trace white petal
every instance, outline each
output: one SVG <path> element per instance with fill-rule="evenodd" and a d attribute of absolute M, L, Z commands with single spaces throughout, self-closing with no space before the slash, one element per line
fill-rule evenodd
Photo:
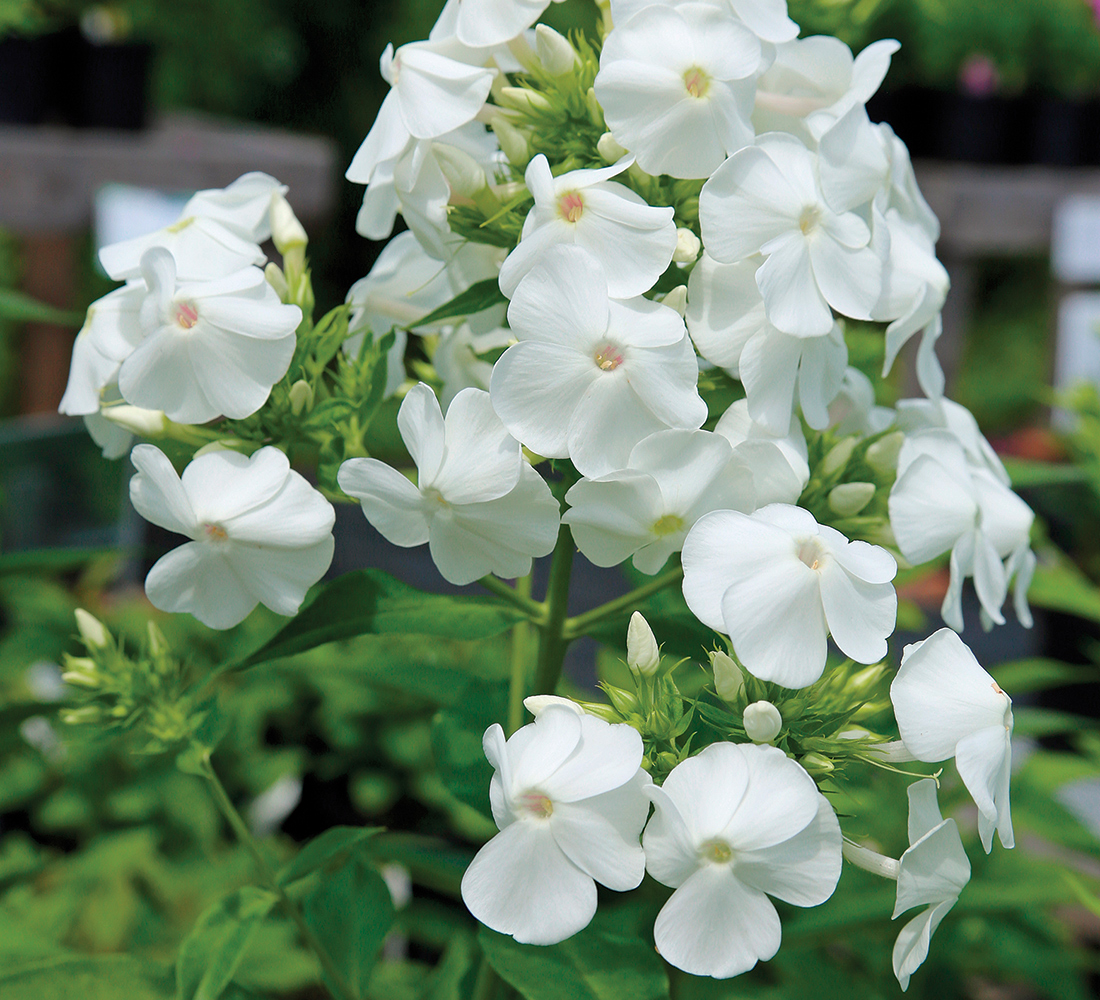
<path fill-rule="evenodd" d="M 131 460 L 139 474 L 131 479 L 129 490 L 130 499 L 134 507 L 143 518 L 170 531 L 189 536 L 198 529 L 197 521 L 189 499 L 178 476 L 167 457 L 155 446 L 148 444 L 138 444 L 131 453 Z"/>
<path fill-rule="evenodd" d="M 955 900 L 951 899 L 929 908 L 908 922 L 899 933 L 893 952 L 893 965 L 895 974 L 903 991 L 907 990 L 911 975 L 924 961 L 927 957 L 931 936 L 949 910 L 953 907 Z"/>
<path fill-rule="evenodd" d="M 488 392 L 469 387 L 458 393 L 449 406 L 446 421 L 446 448 L 443 461 L 434 477 L 420 480 L 421 489 L 435 487 L 451 504 L 472 504 L 496 499 L 510 492 L 518 484 L 523 463 L 518 442 L 508 434 L 492 407 Z"/>
<path fill-rule="evenodd" d="M 738 851 L 757 852 L 781 844 L 812 823 L 819 812 L 819 796 L 812 778 L 781 750 L 775 747 L 737 744 L 748 772 L 748 784 L 734 814 L 718 836 Z"/>
<path fill-rule="evenodd" d="M 897 898 L 893 919 L 912 907 L 957 899 L 962 889 L 970 879 L 971 869 L 955 821 L 950 819 L 943 821 L 923 836 L 902 855 L 898 880 Z"/>
<path fill-rule="evenodd" d="M 420 545 L 428 541 L 430 520 L 424 508 L 420 492 L 401 473 L 382 462 L 371 458 L 354 458 L 343 462 L 338 473 L 338 483 L 343 491 L 361 501 L 364 516 L 391 543 L 404 547 Z"/>
<path fill-rule="evenodd" d="M 769 244 L 768 257 L 757 271 L 756 280 L 764 301 L 766 313 L 770 323 L 783 332 L 799 337 L 823 336 L 833 328 L 834 319 L 816 279 L 810 244 L 800 233 L 789 233 Z"/>
<path fill-rule="evenodd" d="M 445 446 L 444 421 L 439 404 L 432 389 L 424 383 L 419 383 L 408 392 L 400 407 L 397 422 L 403 440 L 418 469 L 418 481 L 422 486 L 433 482 L 442 464 Z"/>
<path fill-rule="evenodd" d="M 703 843 L 723 834 L 736 814 L 748 789 L 752 772 L 744 746 L 723 742 L 710 745 L 698 754 L 678 764 L 668 776 L 661 788 L 680 816 L 696 849 Z M 653 798 L 660 812 L 662 804 L 659 799 Z"/>
<path fill-rule="evenodd" d="M 827 560 L 820 572 L 820 596 L 830 634 L 843 653 L 860 663 L 874 663 L 886 656 L 887 650 L 887 638 L 893 632 L 896 621 L 897 599 L 893 586 L 889 583 L 868 583 L 851 575 L 833 560 Z"/>
<path fill-rule="evenodd" d="M 566 500 L 571 506 L 561 520 L 570 525 L 574 539 L 580 551 L 597 566 L 608 567 L 618 565 L 652 540 L 651 526 L 665 513 L 660 490 L 653 478 L 646 473 L 627 470 L 595 480 L 583 479 L 572 487 L 566 495 Z"/>
<path fill-rule="evenodd" d="M 960 740 L 956 749 L 955 759 L 959 774 L 978 807 L 979 813 L 979 833 L 986 852 L 990 852 L 994 829 L 998 830 L 1003 846 L 1012 847 L 1014 842 L 1008 800 L 1011 753 L 1010 734 L 1006 726 L 998 725 L 976 731 Z"/>
<path fill-rule="evenodd" d="M 226 559 L 246 590 L 272 611 L 284 615 L 296 614 L 309 588 L 319 581 L 331 564 L 334 547 L 334 538 L 329 534 L 313 545 L 294 548 L 271 548 L 255 545 L 228 543 Z"/>
<path fill-rule="evenodd" d="M 541 785 L 555 802 L 576 802 L 617 789 L 636 778 L 643 751 L 641 738 L 637 730 L 625 724 L 612 724 L 593 716 L 585 715 L 580 718 L 581 742 L 573 754 L 562 763 Z"/>
<path fill-rule="evenodd" d="M 156 562 L 146 578 L 146 594 L 152 604 L 160 610 L 177 613 L 189 613 L 210 628 L 226 629 L 240 623 L 256 606 L 258 599 L 244 587 L 222 552 L 208 543 L 190 542 L 168 553 Z"/>

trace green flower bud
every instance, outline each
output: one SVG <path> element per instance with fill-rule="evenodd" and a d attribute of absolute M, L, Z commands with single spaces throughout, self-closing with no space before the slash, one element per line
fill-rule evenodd
<path fill-rule="evenodd" d="M 436 144 L 433 148 L 436 160 L 453 194 L 459 197 L 472 199 L 487 188 L 487 180 L 484 170 L 468 153 L 456 147 L 444 144 Z"/>
<path fill-rule="evenodd" d="M 832 761 L 817 752 L 804 755 L 799 761 L 803 768 L 812 775 L 825 775 L 830 773 L 835 769 Z"/>
<path fill-rule="evenodd" d="M 576 51 L 566 38 L 546 24 L 537 24 L 535 30 L 536 38 L 535 51 L 546 72 L 553 76 L 563 76 L 572 72 L 578 60 Z"/>
<path fill-rule="evenodd" d="M 508 121 L 506 117 L 498 114 L 493 116 L 490 122 L 490 127 L 496 136 L 502 150 L 510 163 L 520 169 L 525 169 L 531 158 L 531 155 L 527 140 L 523 133 Z"/>
<path fill-rule="evenodd" d="M 638 703 L 636 697 L 629 692 L 606 683 L 603 688 L 611 704 L 622 718 L 638 712 Z"/>
<path fill-rule="evenodd" d="M 854 437 L 848 437 L 834 445 L 824 457 L 820 466 L 820 474 L 827 477 L 838 474 L 846 467 L 852 455 L 858 440 Z"/>
<path fill-rule="evenodd" d="M 715 651 L 710 654 L 710 662 L 714 675 L 716 692 L 720 698 L 728 703 L 736 703 L 742 695 L 745 683 L 744 674 L 738 665 L 725 653 L 721 651 Z"/>
<path fill-rule="evenodd" d="M 110 645 L 111 640 L 108 632 L 101 622 L 81 607 L 74 611 L 79 635 L 87 648 L 91 649 L 101 649 Z"/>
<path fill-rule="evenodd" d="M 598 127 L 605 127 L 605 122 L 602 109 L 597 99 L 593 88 L 590 87 L 586 94 L 586 103 L 591 121 Z"/>
<path fill-rule="evenodd" d="M 314 400 L 314 393 L 310 384 L 305 379 L 299 379 L 290 388 L 288 395 L 292 414 L 296 416 L 312 408 Z"/>
<path fill-rule="evenodd" d="M 125 404 L 104 406 L 100 411 L 102 416 L 131 433 L 146 438 L 160 438 L 168 430 L 170 423 L 163 412 L 145 409 Z"/>
<path fill-rule="evenodd" d="M 308 244 L 309 237 L 284 196 L 277 192 L 272 197 L 269 215 L 273 241 L 280 254 L 285 256 L 290 249 L 303 248 Z"/>
<path fill-rule="evenodd" d="M 895 471 L 900 450 L 904 442 L 904 434 L 900 431 L 895 431 L 877 440 L 867 448 L 865 455 L 867 463 L 873 468 L 881 472 Z"/>
<path fill-rule="evenodd" d="M 646 677 L 651 677 L 656 674 L 660 661 L 660 652 L 650 626 L 639 612 L 635 611 L 632 615 L 629 623 L 627 635 L 627 663 L 632 671 Z"/>
<path fill-rule="evenodd" d="M 874 484 L 865 482 L 852 482 L 841 484 L 833 488 L 828 495 L 828 504 L 831 510 L 840 517 L 851 517 L 862 511 L 874 497 L 876 488 Z"/>
<path fill-rule="evenodd" d="M 540 112 L 549 110 L 551 106 L 549 101 L 542 95 L 530 89 L 518 87 L 505 86 L 500 89 L 500 98 L 505 104 L 523 112 L 535 111 Z"/>
<path fill-rule="evenodd" d="M 281 268 L 273 262 L 268 262 L 264 269 L 264 275 L 267 282 L 276 292 L 282 301 L 286 303 L 289 293 L 289 289 L 285 275 Z"/>

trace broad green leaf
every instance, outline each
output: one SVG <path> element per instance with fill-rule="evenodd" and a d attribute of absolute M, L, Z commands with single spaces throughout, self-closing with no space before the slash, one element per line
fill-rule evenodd
<path fill-rule="evenodd" d="M 324 871 L 317 886 L 304 902 L 303 911 L 305 919 L 356 996 L 363 996 L 382 943 L 393 922 L 395 913 L 388 887 L 361 849 L 352 854 L 344 865 L 332 872 Z"/>
<path fill-rule="evenodd" d="M 128 1000 L 169 1000 L 172 996 L 170 975 L 162 967 L 127 956 L 88 956 L 69 953 L 53 957 L 37 959 L 22 966 L 5 968 L 0 974 L 0 996 L 5 1000 Z"/>
<path fill-rule="evenodd" d="M 13 552 L 0 554 L 0 576 L 20 574 L 55 575 L 67 572 L 85 565 L 98 558 L 117 555 L 117 549 L 97 549 L 57 548 Z"/>
<path fill-rule="evenodd" d="M 281 870 L 278 877 L 279 883 L 284 886 L 308 875 L 338 858 L 342 854 L 351 850 L 359 844 L 380 832 L 380 828 L 356 827 L 333 827 L 316 837 L 304 846 L 295 859 Z"/>
<path fill-rule="evenodd" d="M 472 315 L 498 304 L 506 303 L 507 299 L 500 290 L 497 279 L 489 278 L 475 283 L 457 296 L 426 315 L 413 326 L 418 328 L 430 325 L 447 319 Z"/>
<path fill-rule="evenodd" d="M 35 322 L 75 328 L 79 328 L 84 323 L 85 313 L 59 309 L 38 301 L 19 291 L 12 289 L 0 289 L 0 319 L 21 322 Z"/>
<path fill-rule="evenodd" d="M 558 944 L 546 947 L 518 944 L 511 937 L 480 927 L 479 940 L 486 958 L 500 977 L 530 1000 L 661 1000 L 669 998 L 669 986 L 663 963 L 651 945 L 636 935 L 627 937 L 607 933 L 591 926 Z"/>
<path fill-rule="evenodd" d="M 452 937 L 444 951 L 442 958 L 424 985 L 420 1000 L 464 1000 L 471 995 L 472 973 L 476 951 L 475 940 L 470 932 L 461 932 Z"/>
<path fill-rule="evenodd" d="M 182 942 L 177 959 L 176 970 L 177 983 L 176 1000 L 218 1000 L 229 985 L 255 932 L 277 900 L 273 893 L 250 886 L 246 886 L 221 900 L 201 914 L 190 934 Z"/>
<path fill-rule="evenodd" d="M 456 798 L 480 811 L 484 815 L 490 815 L 488 792 L 493 770 L 485 757 L 482 742 L 484 733 L 489 726 L 505 718 L 507 713 L 508 683 L 491 683 L 472 680 L 464 697 L 452 707 L 440 711 L 433 720 L 431 740 L 438 774 L 448 789 Z"/>
<path fill-rule="evenodd" d="M 1002 461 L 1009 475 L 1013 489 L 1069 483 L 1088 482 L 1090 472 L 1081 466 L 1022 459 L 1003 456 Z"/>
<path fill-rule="evenodd" d="M 1052 565 L 1042 562 L 1037 566 L 1028 594 L 1028 600 L 1034 606 L 1076 615 L 1100 623 L 1100 590 L 1068 558 L 1062 557 Z"/>
<path fill-rule="evenodd" d="M 380 861 L 397 862 L 407 869 L 416 884 L 450 895 L 458 895 L 462 877 L 473 856 L 472 852 L 454 847 L 441 840 L 411 833 L 392 832 L 380 834 L 372 839 L 368 847 L 370 855 Z"/>
<path fill-rule="evenodd" d="M 1100 722 L 1095 719 L 1055 710 L 1029 706 L 1013 707 L 1014 729 L 1015 735 L 1038 737 L 1061 733 L 1079 732 L 1100 727 Z"/>
<path fill-rule="evenodd" d="M 231 667 L 239 670 L 274 659 L 293 655 L 332 641 L 368 634 L 405 633 L 440 636 L 456 639 L 480 639 L 502 633 L 524 618 L 523 612 L 491 597 L 467 597 L 424 593 L 378 570 L 368 569 L 345 574 L 322 588 L 311 602 L 298 615 L 258 649 Z"/>
<path fill-rule="evenodd" d="M 997 665 L 989 670 L 1003 689 L 1013 698 L 1020 694 L 1049 689 L 1063 685 L 1085 683 L 1097 680 L 1100 676 L 1095 667 L 1070 665 L 1056 660 L 1041 658 L 1033 658 Z"/>

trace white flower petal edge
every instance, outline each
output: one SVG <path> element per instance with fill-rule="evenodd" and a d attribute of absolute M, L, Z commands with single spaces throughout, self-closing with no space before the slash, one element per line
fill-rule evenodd
<path fill-rule="evenodd" d="M 536 720 L 506 739 L 499 724 L 485 731 L 484 750 L 495 771 L 489 791 L 494 817 L 501 832 L 479 851 L 462 878 L 462 898 L 472 914 L 485 925 L 522 943 L 546 945 L 556 943 L 584 929 L 596 911 L 596 881 L 620 891 L 636 888 L 644 876 L 645 860 L 638 840 L 650 808 L 644 790 L 651 780 L 641 768 L 642 744 L 639 733 L 625 724 L 613 724 L 553 702 L 540 710 Z"/>
<path fill-rule="evenodd" d="M 237 625 L 260 603 L 281 615 L 296 613 L 308 589 L 321 578 L 331 562 L 334 544 L 331 530 L 336 516 L 331 504 L 300 475 L 292 470 L 284 453 L 267 446 L 249 457 L 230 451 L 214 451 L 193 459 L 180 479 L 164 454 L 153 445 L 141 444 L 132 451 L 132 460 L 139 473 L 130 482 L 130 497 L 135 508 L 146 520 L 189 537 L 192 541 L 168 553 L 153 566 L 146 581 L 147 597 L 160 610 L 189 613 L 211 628 L 224 629 Z"/>
<path fill-rule="evenodd" d="M 647 869 L 655 879 L 676 889 L 658 916 L 654 931 L 656 947 L 667 962 L 691 974 L 725 979 L 742 973 L 777 953 L 781 935 L 779 919 L 769 895 L 800 906 L 816 906 L 831 897 L 841 872 L 841 832 L 834 812 L 802 767 L 775 748 L 716 742 L 674 768 L 662 786 L 645 788 L 656 808 L 643 837 Z"/>
<path fill-rule="evenodd" d="M 944 628 L 922 641 L 905 647 L 899 671 L 891 685 L 891 699 L 903 744 L 918 761 L 939 762 L 954 756 L 959 774 L 979 808 L 979 832 L 985 851 L 990 852 L 995 829 L 1006 849 L 1014 846 L 1009 799 L 1013 719 L 1010 698 L 978 663 L 972 652 L 950 628 Z"/>

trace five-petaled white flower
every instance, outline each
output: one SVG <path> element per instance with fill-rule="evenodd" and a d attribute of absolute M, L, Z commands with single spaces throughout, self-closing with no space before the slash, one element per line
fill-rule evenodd
<path fill-rule="evenodd" d="M 493 725 L 484 733 L 484 752 L 495 770 L 489 790 L 493 816 L 501 831 L 479 851 L 462 878 L 462 898 L 473 915 L 484 924 L 523 943 L 547 945 L 559 942 L 583 929 L 596 913 L 596 882 L 621 892 L 637 887 L 645 872 L 645 859 L 638 839 L 650 808 L 644 792 L 651 779 L 641 767 L 642 741 L 637 731 L 624 724 L 614 724 L 557 703 L 540 706 L 535 721 L 506 739 L 500 725 Z"/>

